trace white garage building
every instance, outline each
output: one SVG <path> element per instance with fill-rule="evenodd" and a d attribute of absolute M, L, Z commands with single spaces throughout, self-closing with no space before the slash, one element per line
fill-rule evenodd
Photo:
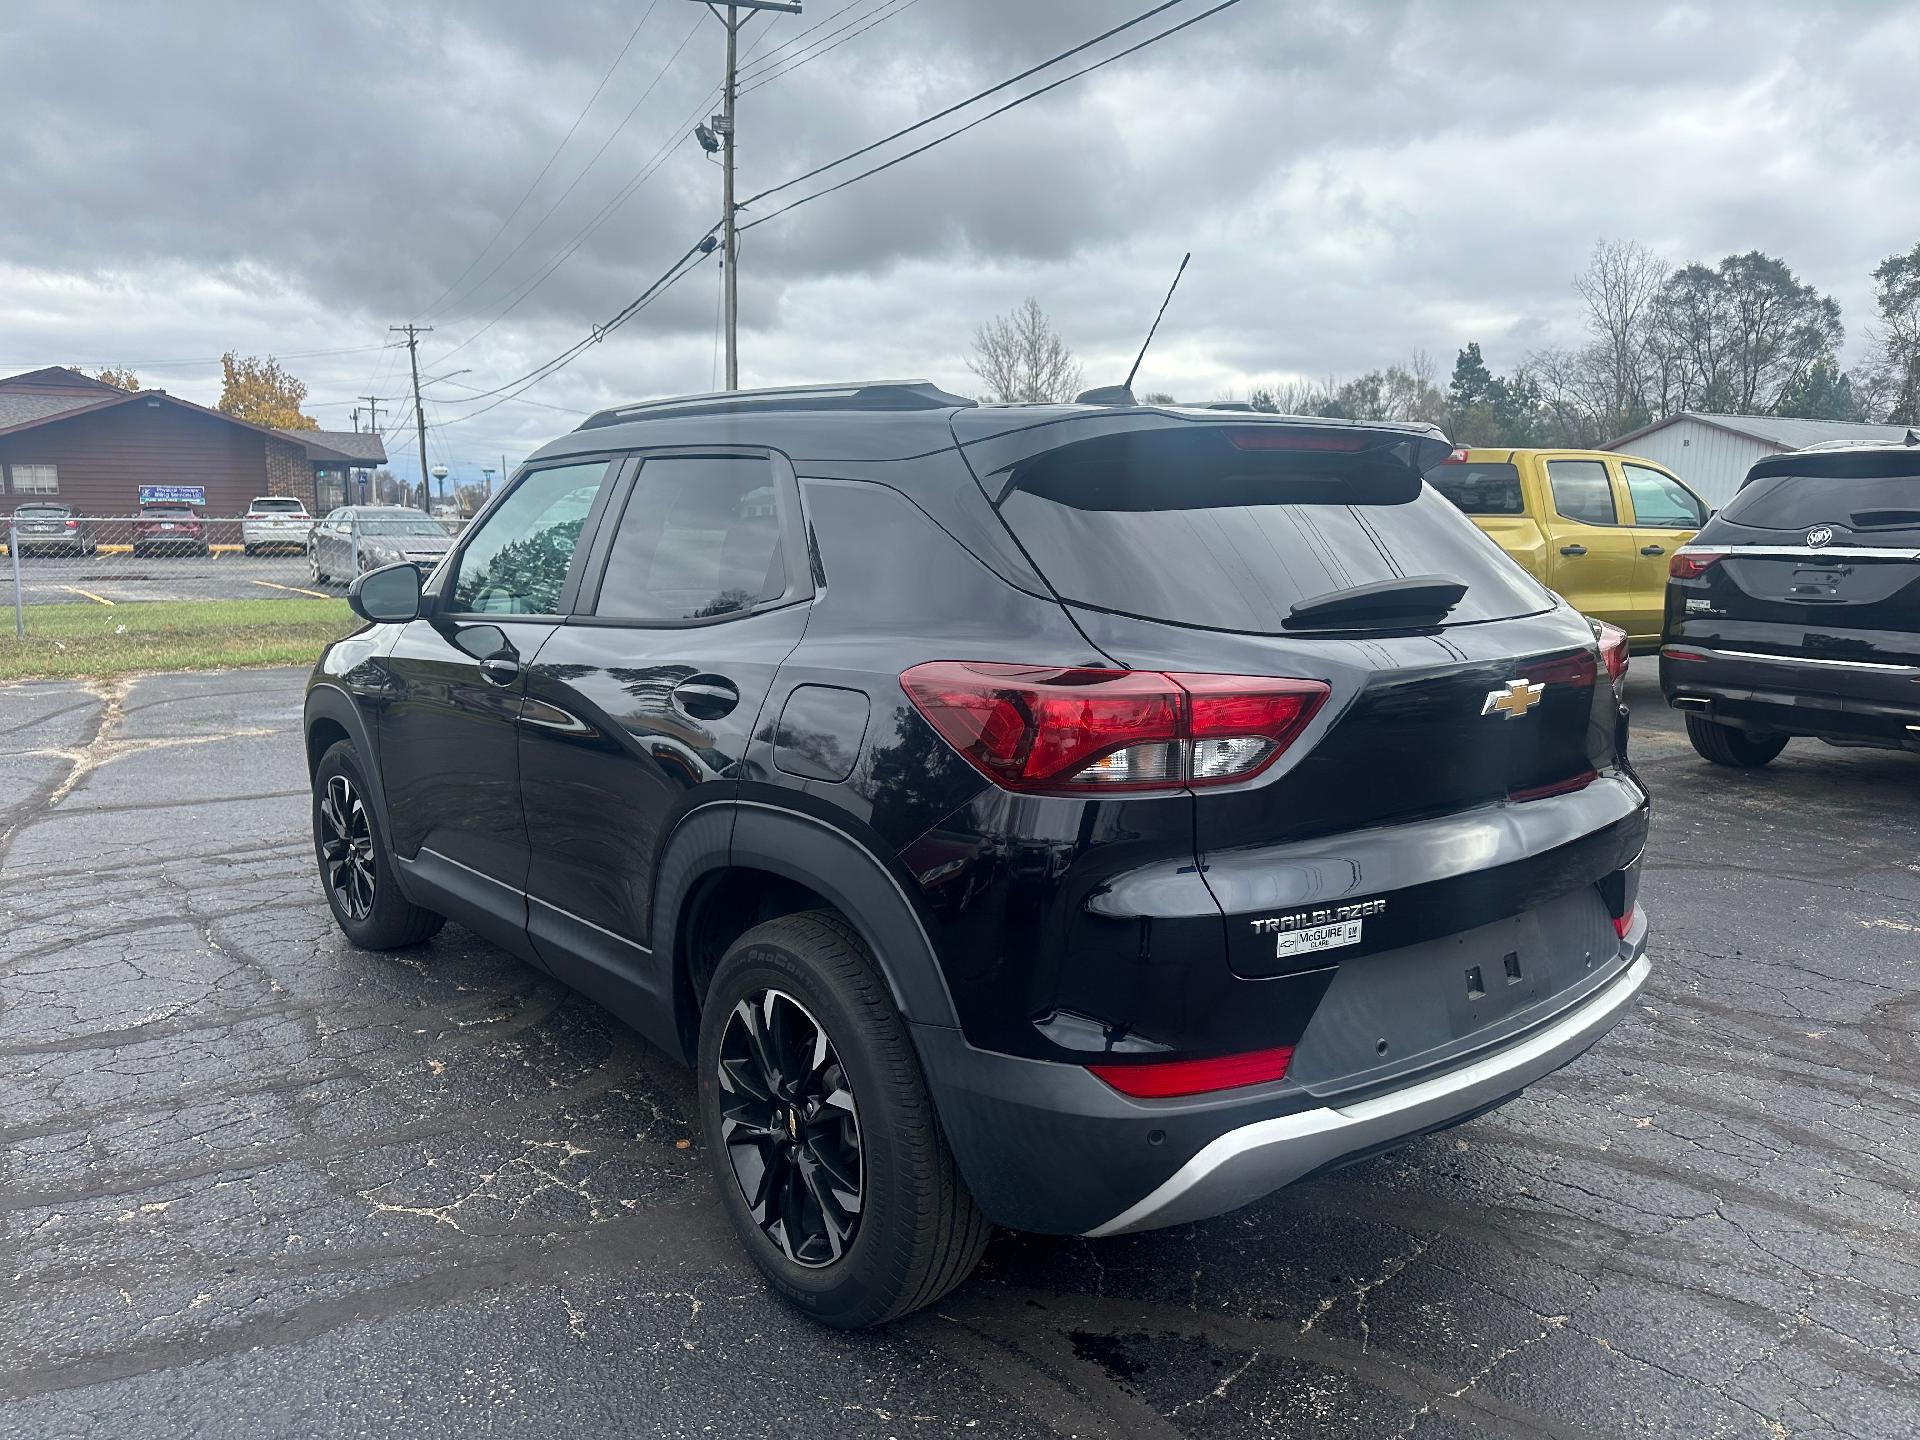
<path fill-rule="evenodd" d="M 1644 457 L 1670 469 L 1716 509 L 1730 501 L 1751 465 L 1762 458 L 1819 443 L 1838 441 L 1900 442 L 1906 438 L 1908 427 L 1793 418 L 1682 412 L 1608 442 L 1603 448 Z"/>

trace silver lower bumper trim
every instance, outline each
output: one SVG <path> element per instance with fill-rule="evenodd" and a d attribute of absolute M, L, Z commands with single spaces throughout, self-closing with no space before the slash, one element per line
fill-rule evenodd
<path fill-rule="evenodd" d="M 1615 980 L 1572 1013 L 1512 1045 L 1427 1080 L 1344 1107 L 1325 1107 L 1253 1123 L 1217 1137 L 1145 1198 L 1086 1234 L 1097 1237 L 1162 1227 L 1208 1218 L 1245 1205 L 1343 1156 L 1429 1129 L 1496 1101 L 1546 1075 L 1591 1046 L 1614 1025 L 1643 988 L 1652 968 L 1644 952 Z"/>

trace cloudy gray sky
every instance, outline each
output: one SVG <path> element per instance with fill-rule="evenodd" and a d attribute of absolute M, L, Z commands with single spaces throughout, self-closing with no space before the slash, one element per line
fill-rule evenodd
<path fill-rule="evenodd" d="M 1204 399 L 1291 375 L 1346 375 L 1426 349 L 1442 362 L 1476 338 L 1497 370 L 1581 334 L 1572 278 L 1598 238 L 1637 238 L 1676 264 L 1760 247 L 1841 302 L 1857 357 L 1877 261 L 1920 240 L 1913 88 L 1920 66 L 1920 6 L 1862 1 L 1723 4 L 1247 0 L 899 167 L 752 231 L 741 262 L 743 384 L 918 374 L 967 390 L 966 343 L 978 322 L 1036 295 L 1085 363 L 1089 382 L 1120 379 L 1182 251 L 1195 259 L 1138 384 Z M 211 404 L 223 349 L 285 356 L 323 425 L 345 429 L 356 394 L 402 395 L 405 354 L 382 347 L 390 324 L 419 320 L 425 373 L 471 370 L 432 387 L 430 458 L 462 476 L 526 452 L 604 402 L 712 388 L 718 269 L 708 262 L 623 329 L 511 405 L 471 399 L 559 353 L 651 282 L 718 217 L 720 174 L 686 135 L 719 79 L 721 28 L 690 0 L 426 0 L 288 5 L 11 0 L 0 9 L 0 116 L 0 373 L 45 363 L 136 362 L 145 382 Z M 805 15 L 753 21 L 740 119 L 742 193 L 778 184 L 1149 8 L 1140 0 L 809 0 Z M 1089 59 L 1213 4 L 1184 0 Z"/>

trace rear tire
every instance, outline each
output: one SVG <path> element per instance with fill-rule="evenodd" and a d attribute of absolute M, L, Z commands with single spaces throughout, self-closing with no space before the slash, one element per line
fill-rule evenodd
<path fill-rule="evenodd" d="M 342 932 L 359 948 L 382 951 L 418 944 L 432 937 L 445 924 L 445 917 L 411 903 L 399 890 L 387 843 L 374 810 L 371 793 L 352 742 L 342 739 L 325 751 L 313 778 L 312 818 L 317 860 L 329 907 Z"/>
<path fill-rule="evenodd" d="M 1697 753 L 1712 763 L 1735 768 L 1757 768 L 1767 764 L 1779 755 L 1790 738 L 1784 735 L 1755 735 L 1731 726 L 1689 714 L 1685 718 L 1688 737 Z"/>
<path fill-rule="evenodd" d="M 698 1074 L 701 1121 L 716 1184 L 733 1230 L 773 1289 L 821 1323 L 847 1329 L 878 1325 L 932 1303 L 966 1280 L 981 1256 L 991 1229 L 964 1186 L 939 1124 L 907 1030 L 861 938 L 838 916 L 812 911 L 765 922 L 740 937 L 718 963 L 705 1000 L 699 1042 Z M 829 1199 L 846 1220 L 851 1199 L 851 1231 L 843 1233 L 826 1211 Z M 840 1188 L 855 1169 L 859 1178 L 852 1193 Z M 750 1202 L 750 1182 L 762 1192 Z"/>

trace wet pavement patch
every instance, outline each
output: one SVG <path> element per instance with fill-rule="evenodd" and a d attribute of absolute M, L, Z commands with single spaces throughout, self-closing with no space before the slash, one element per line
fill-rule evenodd
<path fill-rule="evenodd" d="M 1696 758 L 1635 660 L 1635 754 L 1658 806 L 1642 898 L 1654 922 L 1655 977 L 1633 1014 L 1597 1049 L 1499 1111 L 1204 1225 L 1100 1242 L 1003 1235 L 975 1280 L 938 1307 L 871 1336 L 825 1333 L 767 1297 L 712 1203 L 688 1077 L 602 1011 L 454 926 L 418 950 L 373 956 L 348 948 L 330 921 L 314 877 L 296 673 L 272 671 L 0 687 L 0 1362 L 0 1434 L 43 1437 L 183 1434 L 997 1436 L 1912 1436 L 1920 1423 L 1920 759 L 1796 743 L 1765 771 L 1721 771 Z"/>

